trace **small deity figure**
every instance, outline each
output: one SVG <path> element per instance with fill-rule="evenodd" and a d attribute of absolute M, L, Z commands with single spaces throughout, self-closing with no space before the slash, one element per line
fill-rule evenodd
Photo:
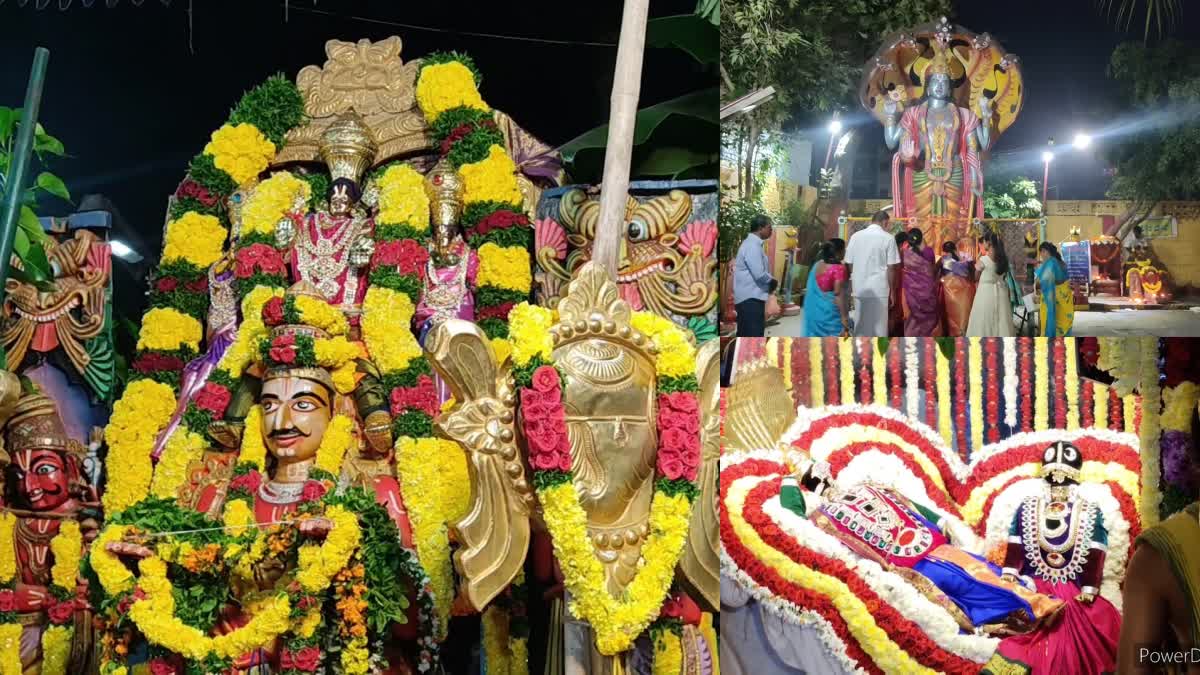
<path fill-rule="evenodd" d="M 1079 494 L 1078 487 L 1083 460 L 1081 451 L 1071 443 L 1059 442 L 1045 449 L 1041 472 L 1046 484 L 1042 494 L 1028 497 L 1022 501 L 1014 516 L 1009 535 L 1003 570 L 1005 580 L 1018 584 L 1020 578 L 1031 578 L 1036 591 L 1065 602 L 1062 619 L 1054 625 L 1026 635 L 1014 636 L 1001 643 L 1000 653 L 1031 666 L 1034 672 L 1076 674 L 1115 671 L 1121 619 L 1115 607 L 1099 593 L 1103 575 L 1108 537 L 1100 508 Z"/>
<path fill-rule="evenodd" d="M 4 503 L 8 512 L 16 516 L 13 541 L 0 543 L 15 548 L 17 567 L 15 585 L 11 591 L 0 590 L 0 597 L 9 594 L 23 631 L 20 644 L 21 666 L 25 673 L 39 673 L 44 656 L 43 637 L 50 626 L 73 626 L 69 672 L 81 672 L 86 669 L 92 633 L 85 583 L 71 575 L 70 588 L 56 586 L 53 570 L 57 560 L 51 545 L 70 521 L 81 545 L 80 556 L 99 528 L 94 518 L 99 500 L 93 488 L 83 476 L 82 467 L 86 452 L 79 443 L 68 437 L 54 402 L 37 392 L 21 396 L 6 424 L 4 433 L 6 449 L 0 459 L 4 477 Z"/>
<path fill-rule="evenodd" d="M 1127 296 L 1134 300 L 1156 302 L 1169 300 L 1172 296 L 1165 267 L 1153 249 L 1151 239 L 1144 237 L 1142 227 L 1138 225 L 1133 227 L 1131 233 L 1123 240 L 1124 253 L 1123 270 Z"/>
<path fill-rule="evenodd" d="M 951 94 L 959 82 L 951 79 L 951 66 L 947 54 L 951 49 L 932 43 L 935 54 L 924 70 L 921 79 L 924 83 L 925 100 L 916 106 L 904 109 L 899 101 L 889 97 L 884 103 L 885 125 L 884 136 L 888 149 L 897 150 L 893 160 L 892 179 L 895 208 L 894 216 L 897 220 L 915 217 L 935 247 L 940 247 L 944 240 L 965 237 L 969 217 L 982 215 L 983 176 L 980 155 L 990 144 L 991 100 L 984 94 L 979 99 L 980 118 L 972 110 L 955 105 Z"/>
<path fill-rule="evenodd" d="M 1031 591 L 1012 580 L 1002 578 L 999 568 L 951 543 L 946 520 L 931 509 L 885 487 L 865 485 L 843 490 L 832 480 L 828 464 L 806 461 L 795 475 L 784 479 L 780 494 L 781 504 L 839 540 L 856 554 L 906 578 L 933 601 L 946 607 L 965 630 L 978 630 L 993 634 L 1023 633 L 1054 620 L 1063 607 L 1064 601 Z"/>
<path fill-rule="evenodd" d="M 320 152 L 329 169 L 331 184 L 327 208 L 308 215 L 295 214 L 278 224 L 275 231 L 277 248 L 289 250 L 288 258 L 292 282 L 306 281 L 313 284 L 329 302 L 340 307 L 353 324 L 357 325 L 367 287 L 367 274 L 374 247 L 374 221 L 359 204 L 363 195 L 360 180 L 374 160 L 377 147 L 368 127 L 356 113 L 349 111 L 333 121 L 323 135 Z"/>
<path fill-rule="evenodd" d="M 478 268 L 478 256 L 464 241 L 460 226 L 463 209 L 463 184 L 461 178 L 448 161 L 442 159 L 426 177 L 426 192 L 430 201 L 432 240 L 432 248 L 424 276 L 424 291 L 415 315 L 419 338 L 423 341 L 424 337 L 433 326 L 453 318 L 475 321 L 474 300 L 471 291 Z"/>

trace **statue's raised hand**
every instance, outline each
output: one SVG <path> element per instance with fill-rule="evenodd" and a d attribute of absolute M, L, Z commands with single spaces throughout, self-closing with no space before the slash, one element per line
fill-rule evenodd
<path fill-rule="evenodd" d="M 301 522 L 299 528 L 301 535 L 313 539 L 324 539 L 332 529 L 334 523 L 326 518 L 318 517 L 308 519 Z"/>
<path fill-rule="evenodd" d="M 883 110 L 886 115 L 893 118 L 900 110 L 900 104 L 895 100 L 890 98 L 886 98 L 883 104 Z"/>
<path fill-rule="evenodd" d="M 106 545 L 106 550 L 111 553 L 119 557 L 136 560 L 140 560 L 151 557 L 154 553 L 151 549 L 143 545 L 127 542 L 113 542 Z"/>
<path fill-rule="evenodd" d="M 980 119 L 986 122 L 991 118 L 992 114 L 991 101 L 986 94 L 981 94 L 979 100 Z"/>

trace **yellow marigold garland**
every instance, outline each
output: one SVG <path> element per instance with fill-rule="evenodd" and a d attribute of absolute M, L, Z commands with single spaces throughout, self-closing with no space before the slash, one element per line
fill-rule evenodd
<path fill-rule="evenodd" d="M 691 343 L 687 334 L 677 324 L 666 318 L 650 312 L 634 312 L 631 321 L 632 327 L 645 335 L 653 341 L 658 351 L 656 359 L 656 372 L 661 377 L 679 378 L 694 374 L 696 353 L 696 349 Z"/>
<path fill-rule="evenodd" d="M 528 253 L 523 247 L 501 247 L 496 244 L 489 242 L 482 245 L 477 251 L 479 266 L 476 281 L 479 286 L 487 286 L 524 293 L 528 293 L 531 289 L 532 279 Z"/>
<path fill-rule="evenodd" d="M 616 599 L 607 592 L 604 569 L 594 553 L 587 529 L 587 515 L 579 503 L 573 483 L 566 482 L 539 491 L 545 520 L 552 537 L 554 548 L 563 570 L 565 584 L 572 594 L 572 614 L 587 621 L 594 631 L 597 647 L 602 654 L 611 655 L 627 650 L 656 617 L 668 593 L 687 534 L 692 505 L 684 494 L 671 496 L 663 492 L 655 492 L 652 502 L 649 521 L 650 534 L 641 550 L 644 564 L 627 587 L 624 600 Z"/>
<path fill-rule="evenodd" d="M 335 478 L 340 476 L 343 458 L 354 442 L 353 430 L 354 426 L 353 422 L 348 416 L 338 414 L 334 417 L 327 428 L 317 451 L 315 463 L 316 468 L 332 474 Z"/>
<path fill-rule="evenodd" d="M 283 289 L 257 285 L 242 301 L 242 322 L 238 329 L 235 341 L 229 347 L 218 365 L 219 369 L 227 371 L 233 379 L 240 377 L 244 370 L 256 357 L 257 348 L 260 340 L 268 334 L 261 315 L 263 306 L 273 297 L 283 297 L 284 293 Z"/>
<path fill-rule="evenodd" d="M 181 425 L 167 441 L 164 452 L 155 468 L 150 492 L 155 497 L 172 499 L 176 497 L 179 489 L 187 479 L 187 469 L 193 462 L 201 460 L 208 443 L 204 438 Z"/>
<path fill-rule="evenodd" d="M 451 62 L 426 66 L 421 70 L 416 89 L 416 95 L 419 106 L 426 117 L 431 122 L 447 110 L 463 106 L 486 112 L 491 110 L 482 99 L 476 86 L 474 74 L 460 62 Z"/>
<path fill-rule="evenodd" d="M 1141 426 L 1138 430 L 1142 465 L 1141 477 L 1143 486 L 1140 508 L 1141 523 L 1143 527 L 1152 527 L 1160 521 L 1161 489 L 1161 445 L 1160 441 L 1161 427 L 1160 413 L 1161 407 L 1161 390 L 1159 382 L 1159 341 L 1157 337 L 1141 337 L 1140 367 L 1141 379 L 1140 390 L 1142 407 Z"/>
<path fill-rule="evenodd" d="M 1095 394 L 1092 399 L 1094 423 L 1097 429 L 1108 429 L 1108 385 L 1097 382 L 1094 387 Z"/>
<path fill-rule="evenodd" d="M 429 231 L 429 200 L 425 190 L 424 177 L 405 163 L 390 166 L 377 181 L 379 189 L 379 208 L 376 222 L 388 224 L 405 224 L 419 232 Z"/>
<path fill-rule="evenodd" d="M 200 268 L 207 268 L 222 257 L 227 232 L 217 217 L 189 211 L 167 224 L 164 239 L 164 249 L 161 257 L 163 262 L 182 260 Z"/>
<path fill-rule="evenodd" d="M 301 317 L 301 321 L 304 325 L 319 329 L 332 336 L 346 336 L 349 331 L 349 324 L 343 312 L 337 307 L 324 300 L 304 295 L 294 296 L 295 305 Z"/>
<path fill-rule="evenodd" d="M 363 675 L 370 670 L 370 653 L 367 647 L 367 641 L 365 637 L 355 637 L 344 648 L 340 659 L 343 672 L 349 675 Z"/>
<path fill-rule="evenodd" d="M 463 165 L 459 171 L 464 183 L 464 203 L 468 205 L 488 201 L 505 203 L 518 206 L 522 204 L 523 197 L 516 179 L 517 167 L 501 145 L 492 145 L 489 149 L 488 157 L 482 161 Z"/>
<path fill-rule="evenodd" d="M 549 331 L 557 319 L 554 310 L 527 303 L 520 303 L 513 308 L 509 315 L 510 330 L 509 339 L 512 345 L 512 355 L 515 366 L 524 366 L 531 362 L 535 357 L 547 362 L 551 359 L 553 345 Z"/>
<path fill-rule="evenodd" d="M 458 521 L 469 508 L 470 486 L 465 453 L 457 443 L 432 437 L 424 438 L 401 437 L 396 440 L 396 472 L 402 483 L 406 508 L 409 514 L 417 556 L 429 576 L 432 595 L 439 620 L 439 641 L 445 638 L 456 590 L 452 565 L 448 526 Z"/>
<path fill-rule="evenodd" d="M 162 307 L 149 310 L 144 317 L 137 345 L 138 350 L 174 351 L 186 347 L 196 351 L 203 335 L 203 327 L 198 320 L 175 309 Z"/>
<path fill-rule="evenodd" d="M 108 543 L 120 543 L 132 528 L 125 526 L 110 526 L 104 529 L 93 543 L 90 549 L 89 562 L 106 594 L 110 596 L 114 596 L 129 590 L 133 587 L 134 577 L 119 558 L 107 550 Z"/>
<path fill-rule="evenodd" d="M 75 591 L 83 548 L 82 536 L 79 524 L 76 520 L 63 520 L 60 524 L 59 532 L 51 541 L 50 546 L 54 561 L 51 570 L 52 584 L 71 593 Z"/>
<path fill-rule="evenodd" d="M 243 235 L 252 234 L 262 234 L 273 237 L 277 223 L 291 212 L 303 211 L 307 202 L 311 196 L 311 187 L 309 183 L 286 171 L 274 173 L 274 174 L 255 187 L 246 200 L 241 212 L 241 231 Z"/>
<path fill-rule="evenodd" d="M 265 471 L 267 450 L 262 434 L 258 430 L 262 429 L 263 412 L 260 405 L 255 405 L 250 408 L 245 419 L 238 459 L 238 463 L 248 463 L 253 465 L 260 472 Z"/>
<path fill-rule="evenodd" d="M 71 651 L 71 645 L 74 631 L 72 626 L 66 625 L 51 625 L 46 628 L 42 636 L 41 643 L 43 657 L 41 668 L 41 675 L 62 675 L 66 673 Z"/>
<path fill-rule="evenodd" d="M 657 632 L 654 642 L 654 654 L 652 670 L 653 675 L 681 675 L 683 666 L 683 651 L 680 637 L 670 630 L 666 629 Z"/>
<path fill-rule="evenodd" d="M 1163 412 L 1161 416 L 1161 425 L 1164 430 L 1191 433 L 1191 419 L 1200 397 L 1200 384 L 1189 381 L 1184 381 L 1177 385 L 1164 389 L 1162 393 L 1163 403 Z"/>
<path fill-rule="evenodd" d="M 17 519 L 14 514 L 3 511 L 0 515 L 0 585 L 6 585 L 14 580 L 17 570 L 16 551 L 14 541 L 14 532 Z M 20 639 L 23 629 L 20 623 L 2 623 L 0 627 L 0 675 L 21 675 L 22 669 L 20 654 Z"/>
<path fill-rule="evenodd" d="M 496 337 L 491 339 L 491 343 L 494 351 L 497 363 L 502 364 L 507 359 L 511 357 L 513 351 L 512 344 L 508 339 Z"/>
<path fill-rule="evenodd" d="M 414 359 L 422 356 L 421 348 L 408 326 L 415 309 L 409 295 L 381 286 L 370 286 L 363 302 L 362 329 L 363 339 L 374 362 L 383 373 L 405 371 Z"/>
<path fill-rule="evenodd" d="M 296 579 L 307 593 L 318 593 L 328 588 L 334 576 L 347 566 L 361 539 L 361 531 L 355 514 L 348 511 L 342 505 L 333 505 L 326 510 L 324 516 L 333 523 L 333 527 L 323 542 L 305 544 L 300 548 Z"/>
<path fill-rule="evenodd" d="M 854 338 L 838 338 L 840 373 L 840 383 L 842 400 L 843 404 L 854 403 L 856 396 L 854 360 L 853 354 Z"/>
<path fill-rule="evenodd" d="M 269 140 L 252 124 L 244 123 L 236 125 L 226 124 L 212 133 L 210 142 L 204 147 L 204 153 L 211 156 L 216 167 L 229 175 L 237 185 L 241 185 L 254 178 L 267 168 L 276 151 L 274 144 Z"/>
<path fill-rule="evenodd" d="M 511 661 L 511 656 L 509 652 L 509 624 L 507 612 L 494 605 L 486 607 L 481 617 L 482 629 L 482 646 L 486 673 L 498 673 L 506 675 L 510 673 Z"/>
<path fill-rule="evenodd" d="M 950 371 L 950 362 L 940 348 L 935 350 L 936 358 L 936 375 L 937 379 L 936 390 L 938 413 L 938 421 L 939 433 L 949 447 L 953 447 L 954 437 L 954 430 L 952 420 L 952 405 Z M 887 400 L 883 399 L 876 399 L 877 403 Z"/>
<path fill-rule="evenodd" d="M 159 431 L 167 424 L 176 407 L 174 392 L 170 386 L 146 378 L 129 384 L 123 397 L 116 403 L 104 434 L 109 446 L 108 465 L 120 469 L 110 473 L 103 501 L 107 513 L 112 514 L 123 510 L 142 500 L 147 495 L 151 482 L 152 470 L 150 453 Z"/>
<path fill-rule="evenodd" d="M 873 400 L 876 405 L 886 405 L 888 400 L 887 377 L 887 367 L 886 360 L 883 353 L 881 353 L 876 345 L 876 341 L 872 340 L 870 348 L 872 364 L 873 394 Z M 937 350 L 940 354 L 941 349 Z"/>
<path fill-rule="evenodd" d="M 16 551 L 14 543 L 14 533 L 17 517 L 10 512 L 0 512 L 0 585 L 10 582 L 14 579 L 17 571 Z"/>
<path fill-rule="evenodd" d="M 20 639 L 24 628 L 18 623 L 0 624 L 0 675 L 22 675 L 22 665 L 20 655 Z"/>

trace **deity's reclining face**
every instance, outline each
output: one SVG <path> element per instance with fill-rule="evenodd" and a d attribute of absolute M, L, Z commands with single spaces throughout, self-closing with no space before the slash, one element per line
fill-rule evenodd
<path fill-rule="evenodd" d="M 928 82 L 927 91 L 930 98 L 942 100 L 950 100 L 951 83 L 948 75 L 939 73 L 931 75 Z"/>
<path fill-rule="evenodd" d="M 262 432 L 266 446 L 275 457 L 290 463 L 300 462 L 314 458 L 326 430 L 332 418 L 333 393 L 326 385 L 315 380 L 297 376 L 278 376 L 266 380 L 263 384 L 260 400 L 263 412 Z"/>
<path fill-rule="evenodd" d="M 358 186 L 348 179 L 340 178 L 333 182 L 330 193 L 329 202 L 330 212 L 337 215 L 348 214 L 361 196 Z"/>
<path fill-rule="evenodd" d="M 15 450 L 9 471 L 16 495 L 16 507 L 38 511 L 50 511 L 62 505 L 70 498 L 71 465 L 61 452 L 46 448 L 22 448 Z"/>

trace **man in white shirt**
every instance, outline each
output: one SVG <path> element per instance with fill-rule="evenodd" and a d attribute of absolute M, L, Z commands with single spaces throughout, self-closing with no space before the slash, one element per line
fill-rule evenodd
<path fill-rule="evenodd" d="M 873 216 L 871 224 L 865 229 L 855 233 L 851 236 L 847 245 L 844 261 L 850 272 L 852 294 L 855 300 L 854 324 L 854 335 L 859 336 L 887 337 L 890 290 L 898 281 L 899 265 L 901 261 L 894 237 L 885 230 L 889 220 L 888 212 L 880 211 Z"/>

